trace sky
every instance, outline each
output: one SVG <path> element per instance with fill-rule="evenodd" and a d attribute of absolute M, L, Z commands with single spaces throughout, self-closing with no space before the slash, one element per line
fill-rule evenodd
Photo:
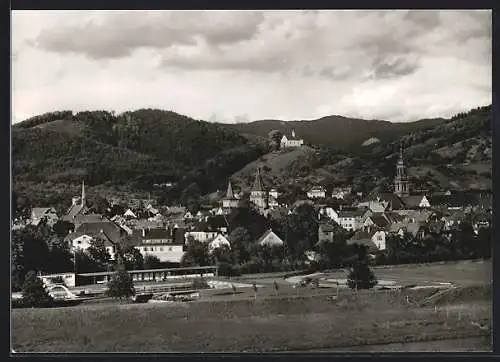
<path fill-rule="evenodd" d="M 444 11 L 406 10 L 271 10 L 267 11 L 12 11 L 12 122 L 17 122 L 38 114 L 59 110 L 104 110 L 121 112 L 143 108 L 154 108 L 170 110 L 198 119 L 221 122 L 245 122 L 264 119 L 299 120 L 314 119 L 329 115 L 407 122 L 424 118 L 445 117 L 480 106 L 491 104 L 492 90 L 492 42 L 490 10 L 448 10 Z"/>

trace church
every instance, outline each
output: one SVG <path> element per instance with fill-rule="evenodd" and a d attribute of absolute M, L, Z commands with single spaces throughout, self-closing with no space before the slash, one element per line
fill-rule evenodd
<path fill-rule="evenodd" d="M 280 143 L 281 148 L 300 147 L 303 145 L 303 139 L 298 139 L 300 138 L 296 137 L 295 132 L 296 131 L 292 130 L 291 137 L 289 138 L 288 139 L 286 135 L 283 135 L 283 136 Z"/>

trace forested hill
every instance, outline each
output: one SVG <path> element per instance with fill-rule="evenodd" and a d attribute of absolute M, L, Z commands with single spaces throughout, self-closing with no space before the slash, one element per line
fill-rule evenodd
<path fill-rule="evenodd" d="M 74 114 L 70 111 L 49 113 L 29 119 L 12 127 L 12 157 L 14 187 L 21 195 L 37 187 L 41 194 L 30 192 L 29 198 L 46 198 L 48 194 L 67 197 L 67 193 L 75 192 L 84 178 L 89 187 L 106 185 L 110 189 L 118 186 L 129 190 L 155 192 L 154 184 L 172 182 L 175 186 L 168 193 L 171 198 L 182 197 L 182 191 L 188 189 L 191 194 L 203 194 L 224 186 L 227 182 L 226 176 L 236 171 L 267 151 L 267 145 L 262 145 L 256 140 L 250 140 L 236 132 L 211 123 L 200 121 L 169 111 L 142 109 L 117 115 L 104 111 L 82 112 Z M 42 184 L 46 186 L 44 190 L 40 190 Z"/>
<path fill-rule="evenodd" d="M 267 136 L 270 131 L 277 130 L 288 135 L 293 131 L 308 144 L 331 146 L 341 149 L 352 149 L 358 147 L 365 141 L 373 137 L 383 141 L 392 141 L 402 135 L 418 130 L 431 128 L 443 122 L 443 118 L 419 120 L 415 122 L 399 123 L 377 120 L 368 120 L 344 117 L 336 115 L 333 115 L 313 120 L 303 121 L 262 120 L 248 123 L 228 124 L 220 124 L 225 127 L 239 132 L 263 136 Z"/>

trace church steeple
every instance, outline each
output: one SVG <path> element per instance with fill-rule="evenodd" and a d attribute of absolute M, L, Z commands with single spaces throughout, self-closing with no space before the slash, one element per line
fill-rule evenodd
<path fill-rule="evenodd" d="M 253 186 L 252 191 L 263 191 L 262 182 L 260 174 L 260 168 L 257 168 L 257 170 Z"/>
<path fill-rule="evenodd" d="M 85 204 L 85 185 L 83 180 L 82 182 L 82 186 L 81 203 L 82 208 Z"/>
<path fill-rule="evenodd" d="M 231 182 L 229 179 L 228 186 L 226 194 L 226 199 L 232 199 L 234 198 L 234 194 L 232 188 Z"/>
<path fill-rule="evenodd" d="M 402 144 L 400 144 L 399 158 L 396 165 L 396 174 L 394 184 L 395 186 L 394 193 L 399 196 L 408 196 L 409 194 L 408 178 L 407 176 L 406 167 L 404 163 L 403 148 Z"/>

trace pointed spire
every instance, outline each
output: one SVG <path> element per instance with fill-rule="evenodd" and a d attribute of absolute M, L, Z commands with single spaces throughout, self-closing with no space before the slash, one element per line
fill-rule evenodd
<path fill-rule="evenodd" d="M 255 179 L 254 184 L 252 190 L 253 191 L 263 191 L 262 182 L 260 174 L 260 168 L 257 168 L 256 176 Z"/>
<path fill-rule="evenodd" d="M 228 186 L 226 196 L 227 199 L 232 199 L 234 198 L 234 194 L 232 188 L 231 182 L 229 179 L 228 184 Z"/>
<path fill-rule="evenodd" d="M 295 138 L 295 132 L 293 129 L 291 134 L 292 136 L 292 138 Z"/>
<path fill-rule="evenodd" d="M 400 142 L 400 146 L 399 159 L 400 162 L 403 162 L 403 144 L 404 143 Z"/>
<path fill-rule="evenodd" d="M 81 202 L 81 206 L 84 206 L 85 204 L 85 188 L 84 179 L 82 182 L 82 187 Z"/>

